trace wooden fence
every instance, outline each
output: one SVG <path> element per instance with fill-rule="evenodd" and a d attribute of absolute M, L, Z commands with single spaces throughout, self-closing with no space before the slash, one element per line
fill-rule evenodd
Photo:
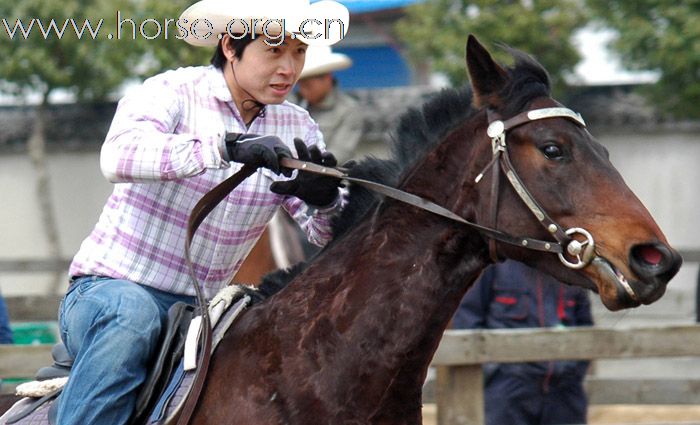
<path fill-rule="evenodd" d="M 494 330 L 446 330 L 432 363 L 438 369 L 435 393 L 437 407 L 438 425 L 483 425 L 484 421 L 482 364 L 489 362 L 514 362 L 577 359 L 581 360 L 700 356 L 700 325 L 686 325 L 618 329 L 594 327 L 589 328 Z M 618 380 L 607 380 L 591 377 L 586 383 L 591 404 L 700 404 L 700 380 L 687 379 L 669 380 L 634 379 Z"/>
<path fill-rule="evenodd" d="M 513 362 L 576 359 L 627 359 L 638 358 L 700 356 L 700 326 L 688 325 L 614 329 L 602 327 L 557 329 L 483 330 L 447 330 L 432 362 L 437 371 L 435 390 L 438 425 L 484 425 L 482 364 L 488 362 Z M 589 375 L 586 384 L 590 404 L 700 404 L 700 380 L 688 379 L 602 379 Z M 33 376 L 38 368 L 50 364 L 50 345 L 0 346 L 0 378 L 21 378 Z"/>
<path fill-rule="evenodd" d="M 624 329 L 599 327 L 570 329 L 474 330 L 446 330 L 433 362 L 437 372 L 435 396 L 438 409 L 438 425 L 482 425 L 484 421 L 482 364 L 488 362 L 513 362 L 576 359 L 584 360 L 700 356 L 700 326 L 682 326 L 639 327 Z M 586 385 L 590 404 L 700 404 L 700 380 L 685 379 L 603 379 L 589 376 Z M 25 346 L 0 346 L 0 378 L 31 377 L 37 369 L 50 363 L 50 345 Z M 7 297 L 8 310 L 13 321 L 36 321 L 55 320 L 61 295 L 26 297 Z M 36 272 L 53 271 L 66 267 L 66 261 L 0 261 L 0 272 Z M 684 250 L 682 254 L 686 262 L 700 262 L 700 250 Z"/>

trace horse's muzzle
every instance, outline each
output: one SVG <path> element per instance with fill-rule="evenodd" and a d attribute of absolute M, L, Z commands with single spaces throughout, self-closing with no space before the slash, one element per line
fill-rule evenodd
<path fill-rule="evenodd" d="M 681 267 L 682 259 L 679 253 L 666 245 L 659 242 L 652 242 L 633 246 L 630 252 L 629 264 L 631 269 L 638 278 L 638 281 L 631 283 L 635 293 L 639 301 L 644 304 L 649 304 L 657 300 L 662 296 L 669 281 L 674 277 Z"/>

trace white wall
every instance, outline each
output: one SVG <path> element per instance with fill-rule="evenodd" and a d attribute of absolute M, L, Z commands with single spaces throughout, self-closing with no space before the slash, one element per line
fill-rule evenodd
<path fill-rule="evenodd" d="M 611 160 L 631 188 L 648 208 L 666 234 L 672 245 L 687 248 L 700 248 L 700 228 L 698 224 L 700 205 L 700 192 L 697 187 L 700 180 L 700 136 L 689 134 L 670 134 L 624 135 L 600 134 L 597 138 L 610 150 Z"/>
<path fill-rule="evenodd" d="M 673 245 L 683 248 L 700 248 L 700 228 L 697 223 L 700 200 L 697 185 L 700 180 L 700 139 L 691 134 L 647 134 L 636 136 L 603 133 L 595 135 L 610 151 L 611 159 L 633 190 L 648 207 Z M 62 249 L 65 257 L 73 256 L 82 240 L 92 228 L 111 189 L 111 185 L 101 176 L 97 152 L 50 154 L 50 163 L 52 190 L 57 211 Z M 2 191 L 0 214 L 0 258 L 40 258 L 47 256 L 47 245 L 43 234 L 36 200 L 34 175 L 29 161 L 25 155 L 0 155 L 0 187 Z M 671 283 L 667 296 L 657 304 L 623 313 L 627 317 L 645 317 L 650 313 L 671 315 L 669 320 L 685 321 L 695 314 L 691 299 L 695 289 L 696 264 L 686 264 L 677 278 Z M 50 275 L 14 275 L 0 274 L 0 287 L 5 294 L 43 293 L 49 285 Z M 608 313 L 601 310 L 600 315 L 603 321 L 618 322 L 621 313 Z"/>
<path fill-rule="evenodd" d="M 677 133 L 673 134 L 653 133 L 634 135 L 626 134 L 603 133 L 594 135 L 610 152 L 611 160 L 634 192 L 647 207 L 674 247 L 684 249 L 700 249 L 700 228 L 697 224 L 700 210 L 700 192 L 697 187 L 700 180 L 700 136 L 688 133 Z M 654 304 L 620 312 L 608 312 L 594 296 L 594 314 L 597 324 L 615 326 L 631 326 L 658 323 L 692 323 L 695 318 L 695 297 L 698 263 L 684 263 L 679 273 L 669 284 L 666 295 Z"/>
<path fill-rule="evenodd" d="M 98 152 L 87 153 L 51 154 L 49 162 L 50 181 L 60 235 L 61 249 L 64 257 L 69 258 L 76 252 L 82 240 L 90 231 L 94 225 L 105 201 L 111 190 L 111 185 L 103 178 L 99 169 Z M 48 254 L 48 246 L 43 230 L 36 193 L 36 181 L 32 166 L 26 155 L 0 155 L 0 185 L 2 196 L 0 212 L 0 258 L 7 259 L 46 258 Z M 51 275 L 35 274 L 0 274 L 0 287 L 4 295 L 45 293 L 51 281 Z"/>

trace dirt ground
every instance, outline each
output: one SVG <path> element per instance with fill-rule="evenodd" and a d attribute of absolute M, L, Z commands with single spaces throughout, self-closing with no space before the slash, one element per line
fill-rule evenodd
<path fill-rule="evenodd" d="M 602 425 L 619 424 L 673 424 L 700 425 L 700 406 L 676 405 L 609 405 L 607 406 L 591 406 L 589 409 L 589 425 L 598 424 Z"/>
<path fill-rule="evenodd" d="M 670 425 L 674 424 L 693 425 L 700 425 L 700 406 L 670 405 L 659 406 L 639 405 L 597 405 L 589 407 L 589 425 L 630 425 L 634 424 L 657 425 Z M 423 410 L 423 425 L 437 425 L 435 404 L 426 404 Z"/>

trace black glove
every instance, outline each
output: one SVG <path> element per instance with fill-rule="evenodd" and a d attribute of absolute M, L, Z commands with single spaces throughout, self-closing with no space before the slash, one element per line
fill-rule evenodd
<path fill-rule="evenodd" d="M 291 176 L 291 170 L 287 169 L 281 169 L 279 161 L 282 157 L 292 158 L 291 152 L 281 139 L 276 136 L 263 136 L 252 134 L 227 133 L 225 137 L 225 142 L 229 160 L 258 167 L 264 167 L 269 169 L 278 174 L 282 173 L 287 176 Z"/>
<path fill-rule="evenodd" d="M 276 182 L 272 183 L 270 187 L 271 191 L 278 194 L 295 196 L 310 205 L 318 207 L 323 207 L 332 203 L 338 195 L 338 188 L 340 184 L 340 179 L 332 177 L 315 174 L 299 170 L 296 178 L 292 180 Z M 301 139 L 295 137 L 294 142 L 298 155 L 298 159 L 304 161 L 310 161 L 314 163 L 329 167 L 333 167 L 337 165 L 337 160 L 330 152 L 321 152 L 316 145 L 307 148 Z"/>

